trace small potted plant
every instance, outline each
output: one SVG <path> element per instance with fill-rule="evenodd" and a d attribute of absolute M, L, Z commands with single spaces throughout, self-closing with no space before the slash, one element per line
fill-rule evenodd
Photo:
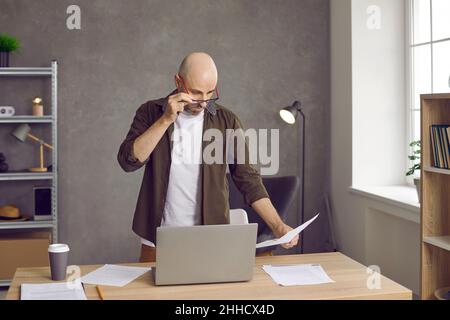
<path fill-rule="evenodd" d="M 0 67 L 9 67 L 9 58 L 10 52 L 16 51 L 16 50 L 20 48 L 20 44 L 18 40 L 17 39 L 6 34 L 1 33 L 0 36 Z"/>
<path fill-rule="evenodd" d="M 421 167 L 420 161 L 421 151 L 421 141 L 412 141 L 409 146 L 413 149 L 412 150 L 413 154 L 408 156 L 409 160 L 413 161 L 413 165 L 408 171 L 405 175 L 410 176 L 414 175 L 415 171 L 418 170 L 420 171 Z M 417 192 L 420 202 L 421 195 L 420 182 L 420 178 L 416 177 L 414 177 L 414 183 L 416 187 Z"/>

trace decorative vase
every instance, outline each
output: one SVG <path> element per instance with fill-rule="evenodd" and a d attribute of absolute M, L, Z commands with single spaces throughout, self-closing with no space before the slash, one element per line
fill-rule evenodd
<path fill-rule="evenodd" d="M 416 187 L 416 190 L 418 195 L 419 203 L 421 202 L 421 191 L 420 178 L 414 178 L 414 183 Z"/>
<path fill-rule="evenodd" d="M 10 52 L 6 51 L 0 51 L 0 67 L 9 67 L 9 56 Z"/>

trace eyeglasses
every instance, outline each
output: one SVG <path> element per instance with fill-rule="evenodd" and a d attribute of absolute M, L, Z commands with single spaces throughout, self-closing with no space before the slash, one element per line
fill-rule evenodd
<path fill-rule="evenodd" d="M 218 100 L 219 100 L 219 92 L 217 87 L 216 86 L 215 91 L 216 97 L 210 99 L 202 100 L 196 100 L 192 99 L 193 102 L 196 103 L 207 103 L 207 105 L 209 105 L 214 102 Z M 187 87 L 185 84 L 184 80 L 182 76 L 179 76 L 181 80 L 184 89 L 189 95 L 189 90 L 188 92 Z"/>

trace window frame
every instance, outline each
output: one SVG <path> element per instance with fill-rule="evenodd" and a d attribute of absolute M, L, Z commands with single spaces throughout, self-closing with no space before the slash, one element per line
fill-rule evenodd
<path fill-rule="evenodd" d="M 434 45 L 445 42 L 450 42 L 450 37 L 442 39 L 436 40 L 433 39 L 433 0 L 426 0 L 430 2 L 430 41 L 417 43 L 414 43 L 414 0 L 405 0 L 406 16 L 406 26 L 407 34 L 405 38 L 406 42 L 406 51 L 407 62 L 406 69 L 406 77 L 407 81 L 406 86 L 406 96 L 407 108 L 406 112 L 407 116 L 407 135 L 408 142 L 406 147 L 408 155 L 412 153 L 412 149 L 408 144 L 413 141 L 416 134 L 414 122 L 414 113 L 421 110 L 420 106 L 415 107 L 414 76 L 414 53 L 413 55 L 414 48 L 422 46 L 430 45 L 431 73 L 430 75 L 431 79 L 431 92 L 435 94 L 434 75 Z M 407 177 L 407 184 L 413 184 L 413 178 L 411 177 Z M 407 168 L 411 167 L 413 163 L 407 157 Z M 419 177 L 417 173 L 413 177 Z M 420 131 L 418 136 L 421 137 Z"/>

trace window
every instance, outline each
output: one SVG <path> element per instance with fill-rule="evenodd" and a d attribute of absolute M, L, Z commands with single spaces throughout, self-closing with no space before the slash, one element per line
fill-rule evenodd
<path fill-rule="evenodd" d="M 409 0 L 410 33 L 409 40 L 410 72 L 408 105 L 410 124 L 409 136 L 407 141 L 420 140 L 420 94 L 427 93 L 439 93 L 450 92 L 450 0 Z"/>

